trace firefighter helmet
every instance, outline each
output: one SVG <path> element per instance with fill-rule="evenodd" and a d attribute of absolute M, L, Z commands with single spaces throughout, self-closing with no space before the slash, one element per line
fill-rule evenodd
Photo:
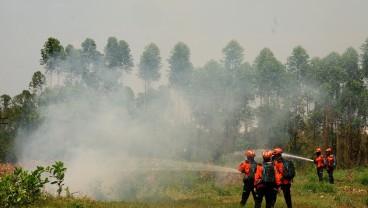
<path fill-rule="evenodd" d="M 316 148 L 316 153 L 321 153 L 321 148 Z"/>
<path fill-rule="evenodd" d="M 282 149 L 280 148 L 275 148 L 273 152 L 273 155 L 277 155 L 283 153 Z"/>
<path fill-rule="evenodd" d="M 326 151 L 327 152 L 331 152 L 333 150 L 331 148 L 327 148 Z"/>
<path fill-rule="evenodd" d="M 254 150 L 249 150 L 244 154 L 248 157 L 255 157 L 255 153 Z"/>
<path fill-rule="evenodd" d="M 264 159 L 271 159 L 272 155 L 272 151 L 268 150 L 265 150 L 262 155 Z"/>

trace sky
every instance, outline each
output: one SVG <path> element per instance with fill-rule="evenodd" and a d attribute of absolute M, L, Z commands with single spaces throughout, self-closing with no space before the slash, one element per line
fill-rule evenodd
<path fill-rule="evenodd" d="M 305 48 L 311 57 L 323 57 L 332 52 L 342 53 L 349 47 L 353 47 L 360 53 L 360 47 L 368 37 L 368 0 L 362 0 L 229 0 L 223 1 L 217 0 L 92 0 L 0 0 L 0 95 L 5 94 L 15 96 L 27 88 L 34 72 L 39 71 L 44 72 L 43 68 L 39 63 L 41 49 L 49 37 L 57 38 L 64 47 L 72 43 L 77 49 L 86 38 L 92 38 L 96 42 L 98 49 L 102 54 L 108 38 L 112 36 L 120 40 L 124 40 L 129 44 L 136 66 L 146 45 L 154 43 L 161 49 L 162 63 L 162 77 L 160 82 L 164 84 L 167 80 L 166 72 L 168 68 L 167 60 L 175 44 L 180 41 L 188 45 L 191 51 L 191 61 L 195 67 L 201 67 L 211 59 L 218 60 L 222 58 L 222 50 L 230 40 L 236 40 L 244 48 L 245 61 L 252 63 L 262 49 L 266 47 L 270 48 L 281 62 L 285 63 L 293 48 L 299 45 Z M 142 91 L 144 85 L 142 81 L 136 78 L 136 67 L 132 73 L 125 78 L 125 83 L 136 91 Z"/>

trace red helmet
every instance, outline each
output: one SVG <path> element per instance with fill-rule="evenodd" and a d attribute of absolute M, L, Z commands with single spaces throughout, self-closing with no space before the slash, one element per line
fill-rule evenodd
<path fill-rule="evenodd" d="M 275 148 L 273 152 L 273 155 L 277 155 L 283 153 L 282 149 L 280 148 Z"/>
<path fill-rule="evenodd" d="M 271 159 L 272 155 L 272 151 L 268 150 L 265 150 L 262 154 L 263 158 L 266 159 Z"/>
<path fill-rule="evenodd" d="M 331 148 L 327 148 L 326 151 L 327 152 L 331 152 L 333 150 Z"/>
<path fill-rule="evenodd" d="M 321 153 L 321 148 L 316 148 L 316 153 Z"/>
<path fill-rule="evenodd" d="M 248 150 L 245 154 L 246 156 L 251 157 L 255 157 L 255 153 L 254 150 Z"/>

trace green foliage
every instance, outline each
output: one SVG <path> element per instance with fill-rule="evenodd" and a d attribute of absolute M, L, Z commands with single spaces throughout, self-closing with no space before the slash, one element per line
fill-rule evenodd
<path fill-rule="evenodd" d="M 151 44 L 145 47 L 145 50 L 141 56 L 139 65 L 137 66 L 139 67 L 138 74 L 139 78 L 140 78 L 145 81 L 146 84 L 145 89 L 146 91 L 150 86 L 150 82 L 155 81 L 157 81 L 160 77 L 160 73 L 159 71 L 161 67 L 161 60 L 160 51 L 158 47 L 153 43 L 151 43 Z"/>
<path fill-rule="evenodd" d="M 60 161 L 56 161 L 55 164 L 50 167 L 48 167 L 47 166 L 46 171 L 52 174 L 50 177 L 55 179 L 52 182 L 51 180 L 51 184 L 57 184 L 58 188 L 57 190 L 58 196 L 60 196 L 63 189 L 64 183 L 64 179 L 65 173 L 67 169 L 67 168 L 64 167 L 64 163 Z"/>
<path fill-rule="evenodd" d="M 366 172 L 359 178 L 361 179 L 359 179 L 361 184 L 367 186 L 368 186 L 368 172 Z"/>
<path fill-rule="evenodd" d="M 171 51 L 171 55 L 169 59 L 168 59 L 170 71 L 169 74 L 169 81 L 170 85 L 180 91 L 186 89 L 190 83 L 192 70 L 193 66 L 191 62 L 190 61 L 190 50 L 188 46 L 184 43 L 180 42 L 175 45 L 173 50 Z"/>
<path fill-rule="evenodd" d="M 306 184 L 301 188 L 304 190 L 308 192 L 315 193 L 315 192 L 322 193 L 335 193 L 336 191 L 336 190 L 335 186 L 328 183 L 312 182 L 310 182 Z"/>
<path fill-rule="evenodd" d="M 43 191 L 45 184 L 49 183 L 49 177 L 42 178 L 42 174 L 46 172 L 52 173 L 51 177 L 57 179 L 50 184 L 57 184 L 59 187 L 58 192 L 59 197 L 62 189 L 64 177 L 65 169 L 62 162 L 58 161 L 51 167 L 47 167 L 37 166 L 36 170 L 29 172 L 26 170 L 24 170 L 20 167 L 15 167 L 15 168 L 12 174 L 6 174 L 0 178 L 0 206 L 2 207 L 27 206 L 38 201 L 46 196 Z"/>
<path fill-rule="evenodd" d="M 9 207 L 26 205 L 31 203 L 39 199 L 42 195 L 42 189 L 45 184 L 49 182 L 48 178 L 42 179 L 41 174 L 45 172 L 45 168 L 38 166 L 36 170 L 30 173 L 29 172 L 18 167 L 15 168 L 13 174 L 6 174 L 4 177 L 0 178 L 0 205 L 3 207 Z"/>

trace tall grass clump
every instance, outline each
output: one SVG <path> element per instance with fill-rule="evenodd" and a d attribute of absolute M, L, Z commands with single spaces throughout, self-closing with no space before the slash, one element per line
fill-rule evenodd
<path fill-rule="evenodd" d="M 323 183 L 316 181 L 318 182 L 311 182 L 307 183 L 302 186 L 301 185 L 301 189 L 307 192 L 316 193 L 316 192 L 323 193 L 336 193 L 336 189 L 334 185 L 332 184 L 327 183 Z"/>

